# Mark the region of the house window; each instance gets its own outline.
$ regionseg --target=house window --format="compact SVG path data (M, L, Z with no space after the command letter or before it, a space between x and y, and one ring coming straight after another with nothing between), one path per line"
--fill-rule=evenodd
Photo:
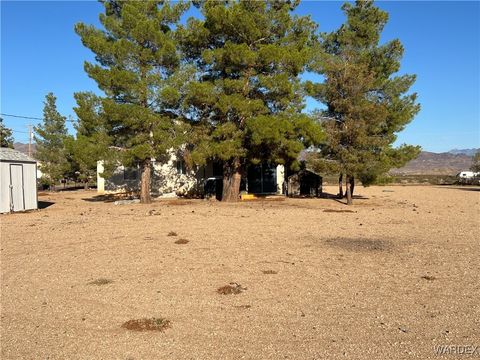
M177 173L180 174L186 174L186 167L184 161L180 160L178 160L176 161L176 165Z
M124 180L137 180L138 178L138 169L134 168L124 168Z

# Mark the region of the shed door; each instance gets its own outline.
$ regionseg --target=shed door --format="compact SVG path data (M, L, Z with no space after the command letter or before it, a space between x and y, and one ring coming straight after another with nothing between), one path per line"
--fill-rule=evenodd
M24 196L23 177L23 166L19 164L10 164L10 186L11 206L13 206L12 211L20 211L25 210Z

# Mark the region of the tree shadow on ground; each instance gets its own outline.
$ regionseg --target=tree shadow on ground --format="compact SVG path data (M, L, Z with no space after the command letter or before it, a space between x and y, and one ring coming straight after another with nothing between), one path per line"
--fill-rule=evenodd
M82 198L83 201L92 202L102 202L109 203L114 202L118 200L131 200L138 199L137 195L133 193L116 193L114 194L102 194L96 195L86 198Z
M346 197L345 197L341 199L338 196L338 194L334 194L323 192L322 193L320 197L322 198L329 199L330 199L342 204L346 204ZM369 200L369 198L361 195L353 195L353 200Z
M48 201L38 201L38 209L44 209L49 207L55 204L54 202Z

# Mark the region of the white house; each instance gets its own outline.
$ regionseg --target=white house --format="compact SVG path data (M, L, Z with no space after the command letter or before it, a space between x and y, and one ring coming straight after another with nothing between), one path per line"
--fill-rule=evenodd
M181 157L172 151L170 158L167 162L153 162L151 190L154 196L171 197L198 194L204 194L205 188L208 184L215 186L221 182L223 171L221 163L211 162L194 170L187 169ZM265 164L248 166L246 179L242 179L241 190L256 194L281 194L283 190L284 176L284 165L273 166ZM132 191L138 191L140 187L141 169L137 167L127 168L120 166L116 168L112 177L105 179L102 175L104 169L103 162L99 161L97 165L97 190L99 194Z

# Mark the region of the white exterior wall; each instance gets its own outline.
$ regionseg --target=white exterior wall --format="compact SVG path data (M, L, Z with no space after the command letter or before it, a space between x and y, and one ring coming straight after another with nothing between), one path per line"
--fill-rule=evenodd
M27 164L23 164L23 169L24 191L25 210L33 209L37 209L38 205L37 194L37 176L36 178L37 171L35 163L29 163Z
M176 154L172 153L168 163L161 163L155 162L153 166L153 176L152 189L157 191L159 195L164 196L186 195L196 187L197 183L196 171L186 169L186 174L180 174L177 169L176 163L178 158Z
M197 182L196 172L191 170L184 174L178 173L176 164L177 156L173 151L168 162L164 163L153 161L152 171L151 188L152 194L159 196L171 197L179 195L184 195L196 188ZM104 171L103 161L97 162L97 192L101 194L108 193L115 193L135 190L139 190L140 186L141 171L139 168L137 178L133 180L125 179L124 176L125 166L120 166L116 168L112 177L108 179L104 179L100 174Z
M193 170L188 171L184 174L179 173L176 166L177 158L176 153L172 151L170 158L167 163L153 162L151 189L152 194L157 196L170 197L186 195L190 192L197 190L203 191L203 179L213 175L212 163L207 164L205 168L201 168L197 171ZM99 194L112 193L116 193L132 191L138 191L140 188L140 182L141 172L139 168L138 173L138 177L134 180L129 180L124 178L124 172L125 168L122 165L117 167L112 177L108 179L104 179L100 174L104 171L103 162L99 161L97 164L97 191ZM282 194L283 190L283 184L285 180L285 169L283 165L276 166L276 194Z
M10 181L9 164L4 162L0 162L0 213L10 212L10 188L9 190Z
M104 194L105 192L105 179L100 175L102 174L104 170L103 161L97 161L97 192L100 194Z
M277 194L282 194L283 192L283 185L285 178L285 170L284 165L277 165L276 170L277 188Z
M10 182L11 184L10 169L11 164L17 165L22 167L23 187L23 194L14 194L23 198L24 208L22 203L21 208L14 209L14 211L18 211L36 209L38 208L37 191L36 163L6 162L1 161L0 164L0 213L10 212L11 197Z

